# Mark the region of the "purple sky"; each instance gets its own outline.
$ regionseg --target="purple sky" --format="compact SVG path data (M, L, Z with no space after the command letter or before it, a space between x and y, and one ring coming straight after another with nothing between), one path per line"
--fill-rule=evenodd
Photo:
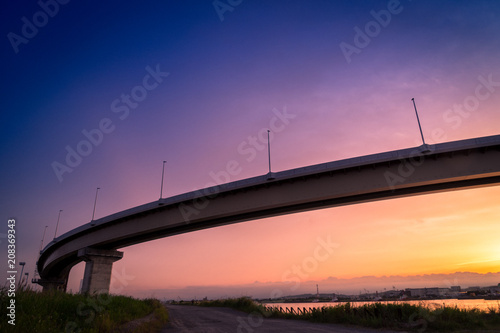
M57 236L90 221L96 188L100 187L96 218L159 199L162 160L167 160L164 197L205 187L233 159L242 168L231 181L267 173L267 155L260 137L272 123L276 129L272 139L273 171L278 171L340 159L416 146L421 143L411 99L415 97L426 141L433 143L499 134L500 70L500 3L492 1L253 1L206 1L119 2L115 1L59 2L42 0L46 10L33 1L20 1L4 6L0 26L4 37L1 46L2 91L0 121L0 215L3 222L0 232L5 235L9 217L17 220L17 256L32 276L44 228L48 226L44 244L53 239L59 209L63 210ZM252 282L253 275L243 271L235 261L262 273L254 278L278 281L289 263L302 260L318 237L323 237L331 216L339 214L352 223L365 217L405 219L397 214L425 199L428 205L438 205L433 197L355 206L276 218L173 237L125 249L125 257L114 268L127 270L135 278L122 292L203 285L243 284ZM500 194L498 187L482 191L454 193L439 198L446 208L414 213L416 220L441 216L476 219L481 209L488 209L488 222L500 216L495 200ZM325 268L310 276L317 279L371 275L372 271L348 270L341 274ZM290 253L290 240L295 240L293 254L269 258L259 249L273 247L277 253ZM70 288L76 291L83 271L80 264L71 274ZM152 260L160 253L169 253L170 264ZM476 233L498 233L498 227L488 225ZM145 269L157 272L158 281L143 277ZM346 249L357 244L345 239L336 239ZM67 160L68 151L79 151L85 155ZM95 144L86 144L84 131L92 133ZM6 238L0 238L2 253L6 253ZM360 237L361 229L349 231L353 238ZM444 273L422 267L420 273ZM387 274L410 274L406 269L398 273L389 268ZM462 210L473 196L476 200L466 211ZM241 249L230 240L241 237ZM213 267L196 272L188 267ZM211 248L206 257L198 257L207 247ZM363 265L352 257L352 267ZM374 275L385 274L381 267Z

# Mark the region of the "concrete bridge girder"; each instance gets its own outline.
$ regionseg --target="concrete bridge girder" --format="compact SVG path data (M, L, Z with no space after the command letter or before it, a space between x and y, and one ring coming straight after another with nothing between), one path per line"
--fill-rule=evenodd
M275 173L272 178L263 176L218 186L213 189L202 190L150 203L94 221L94 225L84 225L60 237L46 247L40 261L39 271L46 277L61 276L59 272L83 260L87 262L83 288L85 292L108 292L112 263L122 257L124 253L114 250L123 247L173 235L222 225L297 212L391 198L403 197L423 193L432 193L464 188L488 186L500 183L500 135L490 138L471 139L453 143L440 144L424 150L417 148L379 154ZM477 140L491 140L486 144L477 144ZM99 284L95 279L102 280Z

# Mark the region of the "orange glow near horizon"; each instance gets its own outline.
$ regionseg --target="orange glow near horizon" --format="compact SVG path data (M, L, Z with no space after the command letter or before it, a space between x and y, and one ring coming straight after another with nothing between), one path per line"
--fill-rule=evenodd
M121 249L125 252L124 259L115 263L115 270L133 276L132 285L145 289L179 288L187 286L235 285L285 281L293 277L299 277L302 281L326 279L332 277L347 279L365 276L409 276L427 274L448 274L458 272L488 273L500 271L498 236L498 221L500 217L500 208L496 207L500 193L500 186L394 199L295 214L209 229L162 239ZM319 244L318 239L329 240L337 245L325 261L321 261L327 252L320 250L321 260L316 259L316 266L310 263ZM294 267L300 267L299 273L293 271Z

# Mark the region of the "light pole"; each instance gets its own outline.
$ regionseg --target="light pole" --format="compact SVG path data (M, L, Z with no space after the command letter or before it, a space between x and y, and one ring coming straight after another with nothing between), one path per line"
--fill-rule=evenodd
M271 154L270 137L270 130L267 130L268 146L268 157L269 171L267 176L267 180L273 180L274 178L274 177L271 170Z
M56 237L57 231L60 219L60 217L62 210L59 210L59 212L56 226L54 236L54 240Z
M419 118L415 102L414 98L412 98L413 103L416 114L418 124L421 136L423 143L424 146L425 144L425 142L421 126L419 119Z
M98 192L100 188L98 187L97 186L96 192L93 211L92 218L91 222L92 221L94 221L94 217L95 213L96 205L97 200Z
M26 286L29 280L29 272L26 272L25 274L26 278L25 285Z
M26 263L24 262L19 262L19 265L23 267L22 268L20 276L20 281L18 282L18 286L20 286L22 281L24 267Z
M43 246L44 239L46 231L48 227L49 226L45 226L43 236L41 242L40 249L39 253L41 254Z
M161 200L162 198L162 194L164 179L164 170L166 162L167 161L163 161L162 170L161 186L160 197Z
M271 174L271 159L270 142L270 130L267 130L268 142L268 154L269 170L269 174Z

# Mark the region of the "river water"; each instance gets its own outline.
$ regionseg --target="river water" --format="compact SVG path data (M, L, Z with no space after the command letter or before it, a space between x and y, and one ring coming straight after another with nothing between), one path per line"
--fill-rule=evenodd
M491 308L495 308L497 312L500 311L500 300L469 299L440 299L438 300L428 300L396 301L379 301L378 303L386 304L393 303L401 304L402 303L420 305L434 309L444 306L455 307L455 306L462 309L471 309L476 308L482 311L487 311ZM301 309L305 307L306 309L315 308L319 308L331 306L337 306L348 302L320 302L314 303L308 302L310 303L264 303L264 305L271 307L282 307L283 309L292 307L295 309L299 308ZM371 304L376 302L350 302L352 306L361 306L365 304Z

